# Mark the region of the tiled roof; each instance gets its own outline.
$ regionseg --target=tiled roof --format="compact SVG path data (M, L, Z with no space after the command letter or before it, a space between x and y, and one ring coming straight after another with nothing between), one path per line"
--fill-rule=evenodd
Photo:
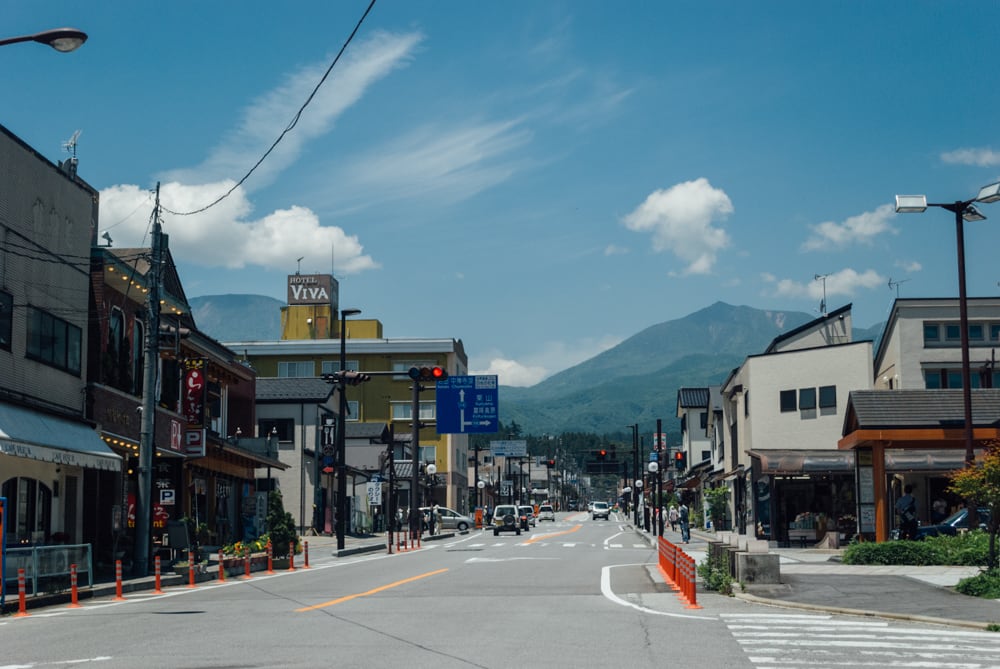
M683 387L678 389L678 405L682 408L708 408L709 404L709 389L704 387L698 388L685 388Z
M256 382L256 401L277 403L281 402L322 403L326 402L333 390L333 386L319 377L282 378L270 377L259 377Z
M850 393L845 421L845 434L854 429L889 429L947 427L960 427L964 425L964 411L963 394L961 389L926 390L922 389L898 390L855 390ZM971 389L973 424L979 426L1000 426L1000 389Z

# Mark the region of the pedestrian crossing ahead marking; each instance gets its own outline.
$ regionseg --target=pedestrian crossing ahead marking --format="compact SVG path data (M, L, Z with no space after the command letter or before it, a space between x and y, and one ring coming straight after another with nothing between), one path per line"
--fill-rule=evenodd
M591 543L571 542L564 543L550 542L539 542L529 543L523 540L512 543L508 541L499 541L491 543L478 543L466 544L465 548L472 549L491 547L515 546L524 548L531 547L539 547L554 546L564 548L587 547L596 547L596 544ZM637 543L632 545L616 544L611 544L606 547L610 549L635 549L650 550L649 545L642 543Z

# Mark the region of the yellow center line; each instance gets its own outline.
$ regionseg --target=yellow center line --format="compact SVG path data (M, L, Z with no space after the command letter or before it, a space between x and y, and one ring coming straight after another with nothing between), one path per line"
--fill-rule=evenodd
M375 588L366 592L353 594L342 597L323 603L311 606L296 609L295 612L307 612L331 606L358 598L370 595L438 574L449 571L445 568L401 580Z
M536 536L522 543L529 544L534 543L534 542L553 537L568 534L579 530L583 525L577 525L572 528L568 530L550 533L548 534Z

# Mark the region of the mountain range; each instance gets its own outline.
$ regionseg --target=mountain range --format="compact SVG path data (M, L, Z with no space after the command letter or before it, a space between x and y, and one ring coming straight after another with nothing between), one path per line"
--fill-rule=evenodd
M612 435L630 434L630 425L639 424L639 434L651 434L659 418L667 435L679 433L676 400L678 388L718 385L749 355L763 352L774 339L816 318L805 312L763 310L719 302L681 318L650 326L598 355L529 387L500 386L500 422L506 425L516 423L524 434L583 432ZM277 340L280 336L280 308L283 302L260 295L215 295L188 299L198 328L219 341ZM854 329L853 340L879 339L884 323L865 329Z

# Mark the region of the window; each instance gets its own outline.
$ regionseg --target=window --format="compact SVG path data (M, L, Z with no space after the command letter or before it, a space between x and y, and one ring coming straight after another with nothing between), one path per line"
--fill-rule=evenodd
M924 323L924 340L925 344L930 343L940 343L940 329L938 324L934 323Z
M700 412L700 426L702 430L707 430L708 422L708 412Z
M11 350L12 332L12 323L13 297L11 294L0 292L0 349Z
M962 375L961 370L946 370L946 388L962 388Z
M816 410L816 388L803 388L799 390L799 408L804 411L809 410Z
M418 457L420 462L436 462L436 446L420 446Z
M315 365L313 361L292 361L288 362L278 362L278 377L287 378L293 378L312 377L316 376L315 371Z
M796 390L784 390L780 392L780 408L781 412L793 412L797 410L796 397Z
M26 355L29 358L77 375L80 375L82 335L81 329L46 312L33 308L29 308Z
M974 324L970 323L968 327L968 334L970 341L982 341L984 338L984 328L982 324Z
M837 403L836 390L836 386L821 386L819 389L819 408L836 408Z
M961 330L959 324L945 324L945 336L948 341L960 341L961 337Z
M258 433L261 438L267 439L271 434L273 429L276 432L275 436L279 442L294 442L294 420L290 418L272 418L270 419L260 419L258 422Z
M347 408L347 420L352 421L360 421L359 413L360 407L360 402L356 400L349 400L346 402Z
M1000 340L1000 324L990 324L989 328L990 332L990 338L992 341L996 341Z
M412 402L393 402L391 405L392 420L398 420L400 421L412 419ZM436 404L433 402L420 402L420 406L419 410L420 414L419 418L421 421L426 420L436 420Z
M943 387L943 376L940 370L924 370L925 382L925 389L939 389Z
M138 318L133 321L132 354L133 380L134 378L132 393L136 395L141 395L143 390L144 368L144 326Z

